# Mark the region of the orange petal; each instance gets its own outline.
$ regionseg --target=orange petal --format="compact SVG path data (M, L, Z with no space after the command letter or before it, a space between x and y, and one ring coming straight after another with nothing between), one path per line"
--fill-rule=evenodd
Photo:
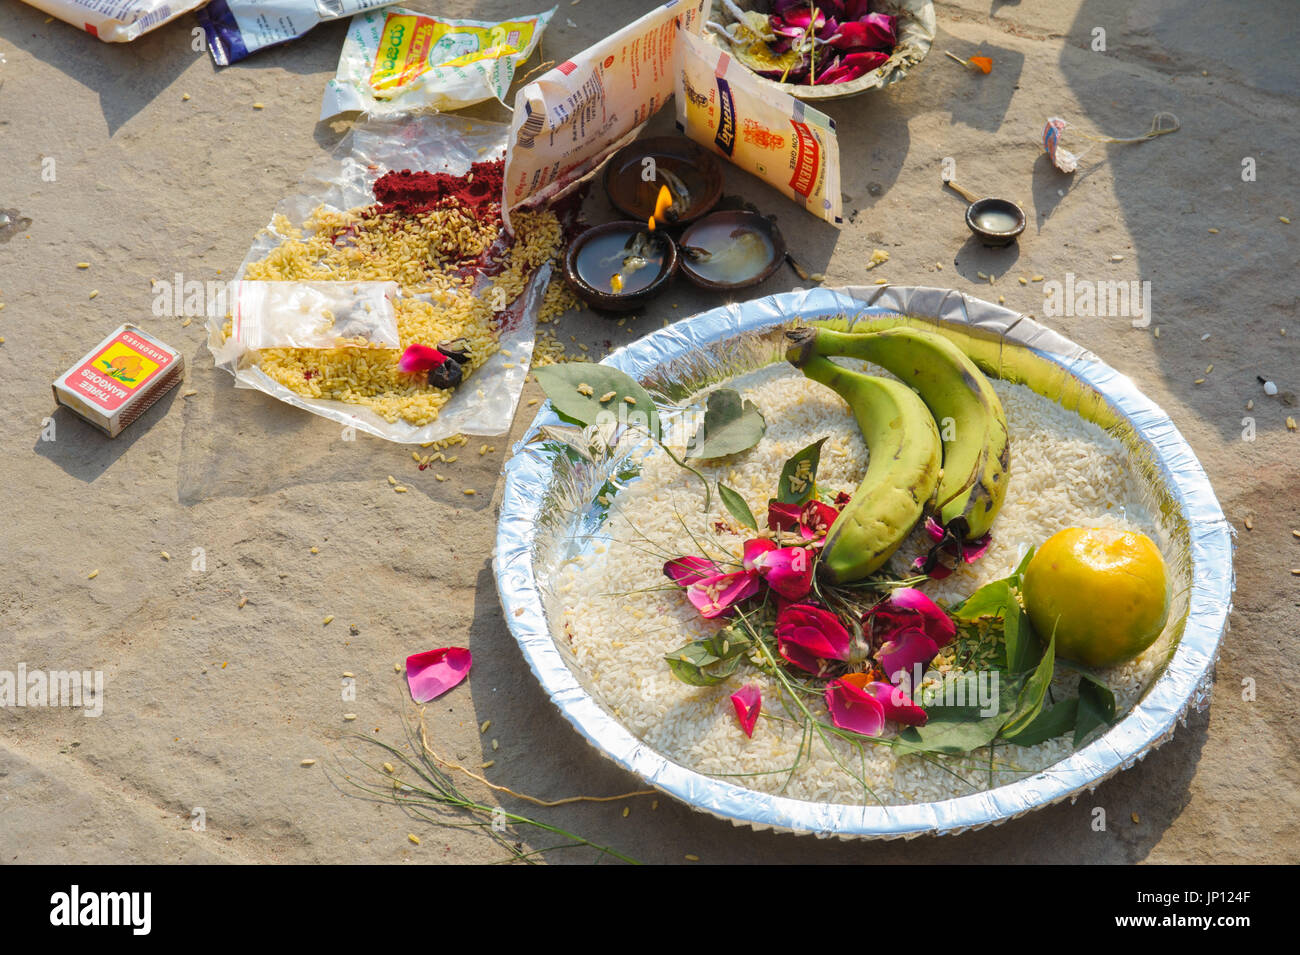
M978 56L969 58L968 62L973 66L985 74L990 74L993 63L991 58Z

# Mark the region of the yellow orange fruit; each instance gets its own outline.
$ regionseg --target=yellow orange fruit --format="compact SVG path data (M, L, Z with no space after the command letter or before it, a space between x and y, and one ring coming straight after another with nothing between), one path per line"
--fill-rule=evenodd
M1168 569L1156 544L1144 534L1112 529L1075 528L1059 531L1038 548L1025 569L1021 592L1029 619L1044 643L1056 632L1056 656L1091 666L1112 666L1135 658L1155 641L1165 626L1170 605Z

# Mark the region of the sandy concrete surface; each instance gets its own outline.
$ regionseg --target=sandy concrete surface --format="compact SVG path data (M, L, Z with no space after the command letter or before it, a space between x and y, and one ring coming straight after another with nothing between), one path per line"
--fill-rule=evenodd
M427 710L428 729L443 753L472 765L494 758L491 780L540 797L617 794L641 787L584 743L541 693L502 621L490 566L501 459L529 415L481 459L475 442L444 485L414 468L409 449L362 436L346 443L334 424L234 387L207 355L200 323L152 315L150 278L228 279L275 204L343 132L314 121L345 32L340 22L220 72L192 44L192 14L129 45L103 44L18 2L0 5L0 206L32 221L0 243L0 476L7 530L0 542L0 668L98 669L106 676L101 717L51 707L0 710L0 859L6 862L462 862L501 859L502 849L475 831L444 829L353 795L346 778L376 780L347 750L351 731L399 745L409 697L393 666L410 653L450 643L473 648L472 680ZM1131 377L1170 414L1199 456L1238 534L1236 601L1211 707L1143 762L1078 801L965 837L849 845L738 829L662 797L532 811L646 862L977 862L1296 862L1300 844L1296 706L1300 547L1299 436L1284 426L1300 384L1297 260L1296 6L1283 0L1204 4L1196 0L961 1L939 4L937 50L900 86L828 106L839 127L849 219L841 231L822 225L752 179L729 169L728 187L775 213L794 251L832 285L874 281L953 286L1043 318L1043 287L1016 277L1150 280L1157 337L1122 317L1045 319ZM113 442L53 405L49 383L111 328L130 319L185 353L188 379ZM939 187L944 156L968 188L1021 200L1032 221L1017 248L993 253L968 240L961 201ZM1094 146L1073 178L1054 173L1034 143L1049 115L1116 137L1144 132L1157 109L1177 113L1182 131L1139 146ZM602 350L720 301L679 284L625 330L589 313L567 315L563 332ZM563 0L543 45L547 59L572 54L652 4ZM412 1L415 8L491 18L541 4ZM993 74L974 77L940 53L992 55ZM754 294L776 293L800 283L784 269ZM890 251L889 264L867 275L862 268L873 247ZM1266 398L1255 376L1275 378L1284 394ZM590 220L610 215L603 196L588 201ZM1096 806L1107 809L1107 831L1092 830ZM355 674L355 701L344 701L344 673ZM408 483L413 493L393 494L387 474ZM1242 181L1244 158L1255 159L1255 181Z

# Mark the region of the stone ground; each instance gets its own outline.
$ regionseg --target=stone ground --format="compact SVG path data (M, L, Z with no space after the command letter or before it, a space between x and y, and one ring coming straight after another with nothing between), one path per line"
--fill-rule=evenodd
M500 739L492 780L541 797L629 792L638 785L580 739L538 688L502 621L489 565L502 456L528 417L484 459L471 452L445 485L414 469L408 449L364 437L346 445L334 424L240 390L212 366L199 325L151 315L150 277L228 278L277 201L342 133L314 121L344 35L341 22L219 72L191 46L192 14L129 45L103 44L18 2L0 9L0 206L32 220L26 231L0 238L0 474L11 531L0 545L0 668L92 668L105 672L105 711L95 720L64 708L0 711L0 860L22 862L454 862L497 860L503 852L477 832L441 828L351 795L345 777L375 779L347 750L349 730L400 746L406 699L393 663L430 646L465 643L476 653L472 681L428 710L429 731L445 753L477 765ZM939 3L936 51L900 86L829 106L838 123L850 222L836 232L733 169L727 185L777 214L790 246L831 285L874 281L953 286L1043 318L1043 288L1015 277L1150 280L1157 337L1119 317L1046 319L1138 382L1170 415L1196 451L1238 533L1236 606L1219 661L1214 704L1145 761L1079 801L963 837L871 845L830 843L731 827L663 797L536 812L643 861L878 863L959 861L1154 862L1297 861L1300 794L1295 696L1300 618L1299 436L1284 425L1298 389L1297 254L1295 8L1281 0L1207 4L1185 0L1047 0L1037 3ZM54 442L40 439L53 377L122 320L133 320L186 353L190 399L175 390L115 442L59 411ZM939 187L944 156L972 190L1020 199L1032 221L1017 248L991 253L968 240L960 200ZM1139 134L1159 109L1178 114L1182 131L1140 146L1094 146L1072 179L1054 172L1034 144L1049 115L1116 137ZM650 6L647 2L562 3L543 46L550 59L574 53ZM601 349L718 302L679 285L624 330L588 312L567 315L562 331ZM412 1L413 8L500 19L518 4ZM972 76L939 52L992 55L992 75ZM890 251L890 263L867 276L861 267L874 247ZM799 284L786 270L756 291L767 295ZM340 702L342 673L355 673L357 701ZM1254 398L1255 440L1243 440L1246 401ZM1276 378L1284 394L1266 398L1255 376ZM1094 806L1108 810L1107 832L1091 830ZM603 197L588 202L589 219L609 216ZM206 571L191 572L192 549L204 548ZM393 495L386 475L408 482L413 493ZM1242 181L1244 158L1255 160L1256 180ZM202 807L207 829L191 829L194 808Z

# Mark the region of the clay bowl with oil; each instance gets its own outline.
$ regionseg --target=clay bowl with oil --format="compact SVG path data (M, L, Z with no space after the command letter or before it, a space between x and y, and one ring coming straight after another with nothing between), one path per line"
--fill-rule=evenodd
M596 226L583 232L573 240L565 254L563 268L565 279L576 294L592 307L609 311L625 311L640 307L664 289L678 267L679 259L676 245L664 231L647 232L646 222L616 221ZM646 234L649 245L643 257L647 264L643 267L629 272L623 262L631 252L629 245L640 234ZM616 273L620 273L622 288L616 291L611 280Z
M966 224L985 247L1002 247L1012 244L1025 229L1027 220L1023 211L1017 204L1006 199L990 197L976 200L968 206L965 216Z
M654 214L661 187L668 186L676 199L684 186L686 192L685 208L670 215L666 222L670 228L684 225L699 219L717 204L723 192L723 173L721 163L715 155L700 145L682 136L661 136L637 140L619 150L607 164L604 176L604 187L610 202L629 218L645 222ZM646 170L653 170L656 174L651 178Z
M757 285L773 275L785 259L786 245L775 223L767 217L758 213L738 210L711 213L687 228L679 238L680 270L689 281L700 287L728 291Z

